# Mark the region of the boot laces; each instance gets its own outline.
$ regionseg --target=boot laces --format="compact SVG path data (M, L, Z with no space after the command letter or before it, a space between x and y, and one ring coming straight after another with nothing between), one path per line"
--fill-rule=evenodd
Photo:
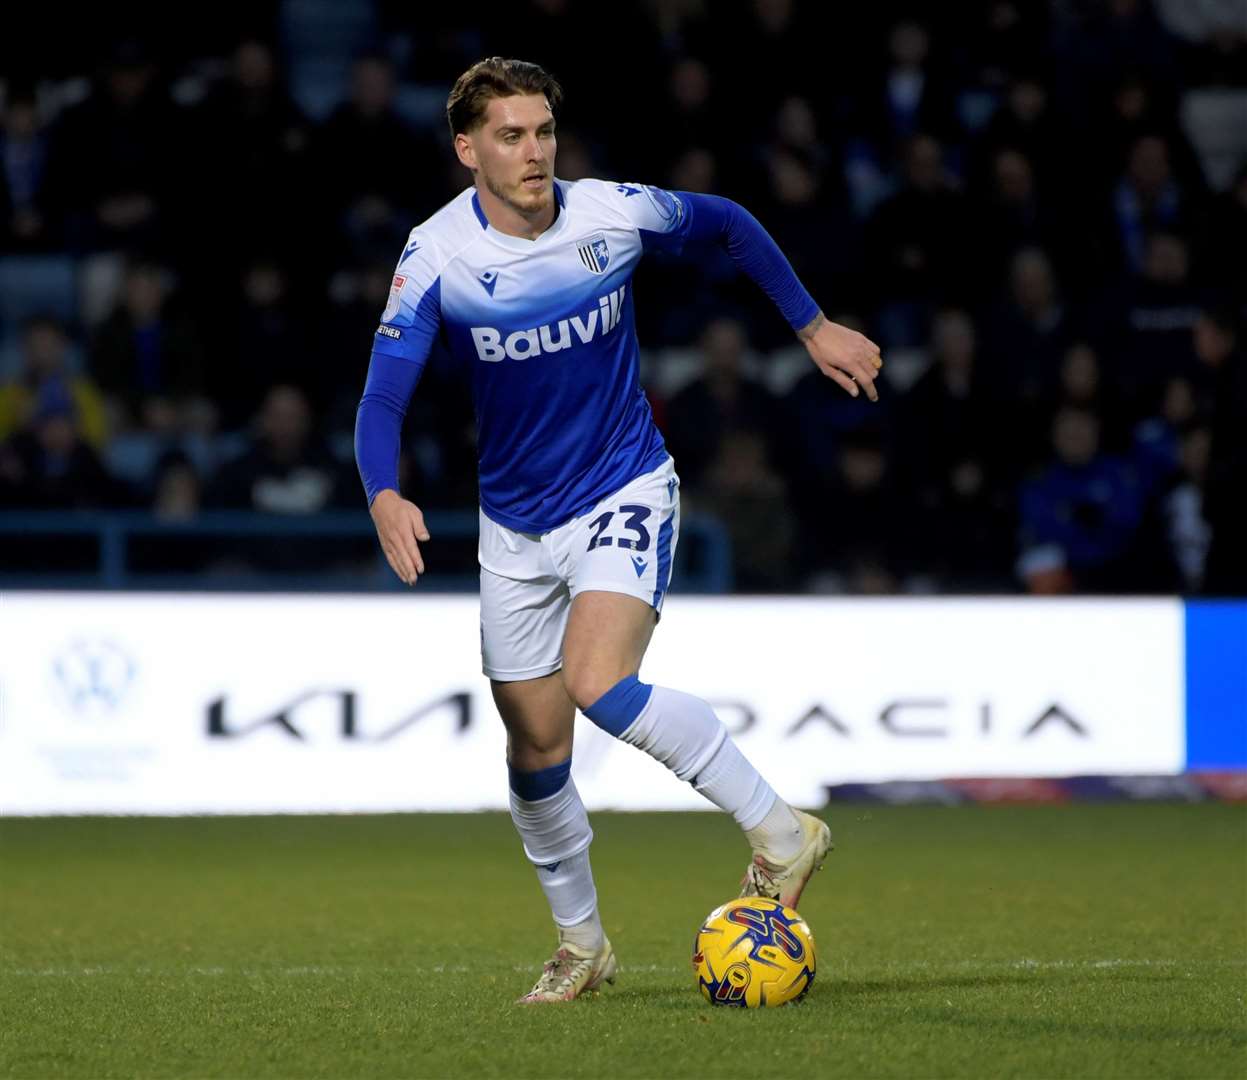
M573 956L568 950L560 948L551 959L544 964L542 973L531 993L564 993L574 982L581 966L588 966L592 964L592 958L584 958Z

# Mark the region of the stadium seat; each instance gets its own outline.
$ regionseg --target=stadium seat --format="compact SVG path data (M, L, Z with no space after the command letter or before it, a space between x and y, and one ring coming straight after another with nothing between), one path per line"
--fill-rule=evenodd
M1223 190L1228 187L1239 164L1247 154L1247 90L1220 88L1190 90L1183 96L1181 110L1184 128L1198 151L1207 179L1214 189Z
M375 18L371 5L338 4L330 0L290 0L281 6L283 49L288 64L291 93L300 107L314 120L323 121L346 96L353 59L375 41Z
M153 433L140 431L119 434L110 441L105 451L105 464L113 475L130 484L141 487L145 486L151 481L156 463L167 444L167 439Z
M24 320L36 314L49 314L72 324L77 319L77 278L74 259L67 255L13 255L0 258L0 324L10 333L19 329Z

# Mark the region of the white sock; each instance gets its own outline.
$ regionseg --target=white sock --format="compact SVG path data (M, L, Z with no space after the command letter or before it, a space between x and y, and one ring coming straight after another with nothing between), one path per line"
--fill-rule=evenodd
M765 819L776 800L775 792L738 749L723 724L705 701L690 694L655 685L646 704L634 721L620 736L622 740L643 750L665 765L717 806L731 814L744 830L754 829Z
M565 784L551 796L534 801L524 800L512 789L510 793L511 814L529 860L534 864L540 884L550 906L554 921L566 939L584 948L596 948L601 942L602 929L597 910L597 900L588 851L593 836L585 809L573 781L568 776Z
M565 861L558 871L559 876L565 873L569 876L567 883L552 883L539 868L539 876L542 880L542 886L554 910L557 896L561 899L565 892L570 902L583 893L586 884L592 896L592 909L587 917L571 925L561 925L556 914L555 920L559 928L560 944L570 944L582 951L595 952L601 947L604 940L604 932L596 904L596 898L589 861L589 854L587 850L581 854Z
M804 836L800 823L790 806L777 795L770 810L756 827L746 830L746 835L753 849L768 857L768 861L783 863L797 855L803 846Z

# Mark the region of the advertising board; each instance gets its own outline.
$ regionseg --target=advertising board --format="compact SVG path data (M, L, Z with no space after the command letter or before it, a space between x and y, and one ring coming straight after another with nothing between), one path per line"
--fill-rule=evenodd
M327 812L483 809L506 807L505 736L479 665L477 601L471 597L192 596L11 593L0 601L0 812L13 814ZM944 778L1176 773L1186 766L1182 604L1178 601L735 598L671 598L641 676L700 695L712 703L746 753L785 797L802 805L822 805L828 784ZM674 809L706 807L700 796L646 756L600 732L580 717L573 770L589 808Z

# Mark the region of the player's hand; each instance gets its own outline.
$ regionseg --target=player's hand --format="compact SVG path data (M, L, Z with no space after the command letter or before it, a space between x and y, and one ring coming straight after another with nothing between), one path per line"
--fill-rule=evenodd
M805 345L813 361L826 376L830 377L856 398L863 389L871 402L879 401L874 381L882 365L879 346L863 335L849 328L829 321L820 313L810 324L802 329L798 335Z
M403 498L394 489L385 489L377 494L369 509L382 547L390 566L405 584L414 585L425 569L418 542L427 542L430 538L422 513L418 507Z

